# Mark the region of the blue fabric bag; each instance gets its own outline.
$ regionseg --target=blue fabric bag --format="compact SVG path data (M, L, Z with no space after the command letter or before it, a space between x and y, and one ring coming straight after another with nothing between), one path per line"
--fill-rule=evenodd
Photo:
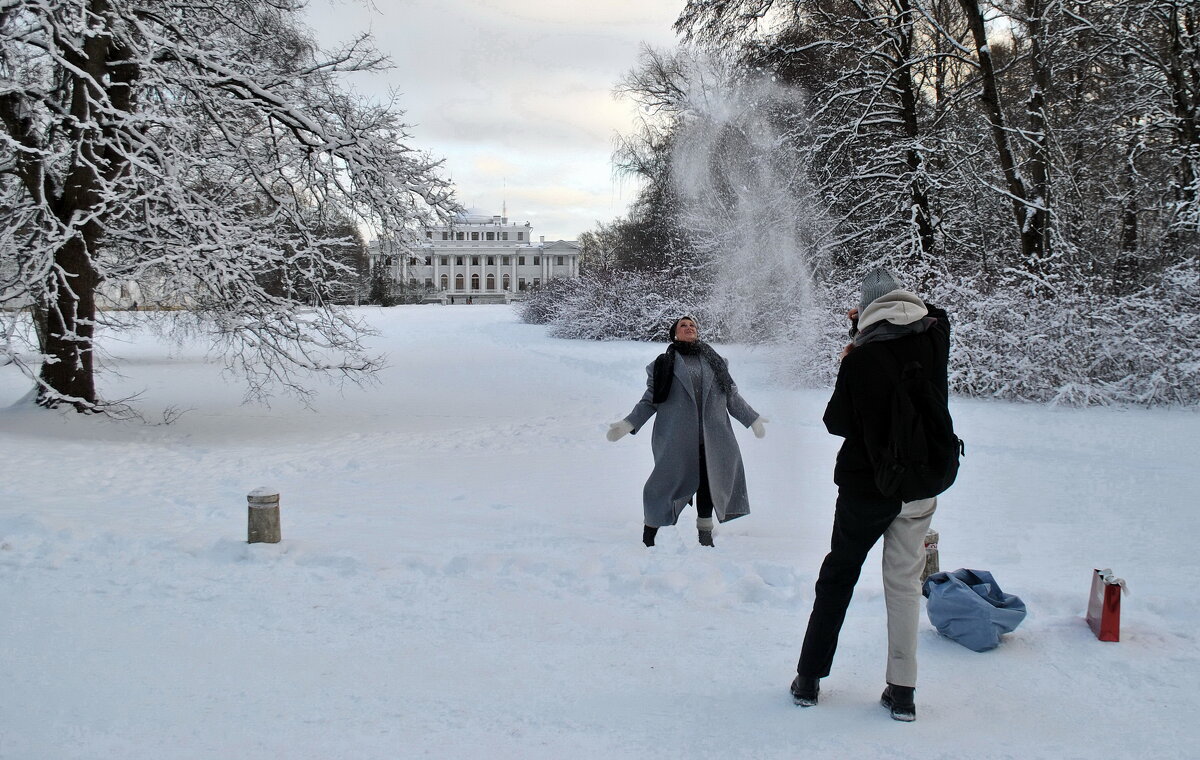
M952 572L939 572L930 575L923 584L922 593L928 598L927 613L930 621L940 633L977 652L987 651L999 646L1001 634L1012 632L1026 617L1026 605L1019 597L1003 592L989 571L959 569Z

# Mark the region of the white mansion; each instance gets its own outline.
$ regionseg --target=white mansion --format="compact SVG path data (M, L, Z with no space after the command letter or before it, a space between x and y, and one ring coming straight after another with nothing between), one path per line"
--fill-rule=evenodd
M449 224L426 227L423 240L415 245L402 245L386 240L372 242L370 249L371 267L386 266L391 281L413 292L423 292L422 301L448 303L505 303L521 297L527 290L551 279L579 276L580 246L572 241L545 242L544 236L533 242L530 223L518 224L501 215L488 215L476 209L470 209L453 217Z

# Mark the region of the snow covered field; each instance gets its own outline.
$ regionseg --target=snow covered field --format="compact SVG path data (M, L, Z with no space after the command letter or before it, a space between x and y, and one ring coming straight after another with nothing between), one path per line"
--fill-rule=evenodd
M176 350L144 335L110 346L120 375L101 385L109 398L145 391L137 405L148 414L172 406L190 410L171 426L153 426L40 411L17 403L29 385L11 366L0 370L0 758L15 760L210 758L1026 758L1195 758L1199 750L1200 665L1195 466L1200 417L1192 410L1059 409L959 399L951 407L968 449L961 476L937 513L942 569L985 568L1029 606L1028 619L994 651L977 654L939 636L923 619L916 724L894 723L877 703L885 664L884 610L876 550L863 574L818 708L795 708L787 692L832 519L834 439L819 422L828 392L787 390L770 384L773 350L721 345L746 399L771 421L763 441L736 425L746 464L753 514L720 527L715 551L697 546L691 511L650 550L640 544L640 491L651 464L648 433L609 444L603 432L632 408L658 345L556 341L500 306L363 309L382 334L371 342L391 358L377 386L320 393L315 413L282 399L269 408L240 406L243 390L195 347ZM1109 567L1129 581L1120 643L1098 643L1082 619L1092 567ZM283 543L246 545L246 493L263 484L282 493Z

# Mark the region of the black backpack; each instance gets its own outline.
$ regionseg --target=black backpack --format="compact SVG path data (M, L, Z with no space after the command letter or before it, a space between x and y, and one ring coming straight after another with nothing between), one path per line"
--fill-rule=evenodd
M902 367L888 347L881 347L880 354L893 377L897 378L890 406L889 430L885 446L875 466L876 487L886 496L897 496L906 502L934 497L948 489L954 482L958 473L960 456L965 454L965 445L955 434L946 401L921 363L915 359L909 360Z

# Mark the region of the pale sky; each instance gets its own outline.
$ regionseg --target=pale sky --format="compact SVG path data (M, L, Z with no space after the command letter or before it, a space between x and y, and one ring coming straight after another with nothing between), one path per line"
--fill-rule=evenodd
M411 146L445 159L444 174L453 181L462 204L499 215L506 200L509 220L532 223L534 235L544 235L546 240L573 239L601 222L624 214L638 187L634 180L613 175L611 156L616 134L631 131L636 109L612 95L613 86L636 64L642 43L665 49L676 43L672 28L685 0L375 0L373 9L361 0L309 0L308 19L323 46L349 40L361 32L371 32L378 48L392 59L394 68L382 75L352 79L355 89L381 100L391 87L399 91L399 103L412 134Z

